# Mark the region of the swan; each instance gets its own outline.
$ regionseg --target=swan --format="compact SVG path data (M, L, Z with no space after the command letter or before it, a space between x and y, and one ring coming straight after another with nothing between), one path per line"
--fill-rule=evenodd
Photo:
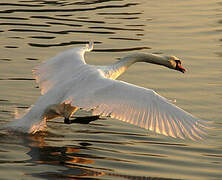
M46 121L58 117L64 117L64 123L70 123L69 119L79 108L88 111L92 111L93 115L108 116L146 129L166 136L177 137L184 139L187 137L195 140L203 137L207 132L206 130L207 126L206 121L197 118L186 112L173 104L163 97L157 94L155 91L117 80L118 77L128 69L128 67L137 62L143 62L160 65L184 73L186 70L182 67L180 59L174 56L165 56L148 53L133 53L122 58L117 62L111 65L105 66L98 66L86 64L84 57L85 52L93 51L93 42L91 42L84 47L78 47L69 49L42 63L33 69L33 74L41 90L41 95L34 104L23 117L15 120L8 123L4 128L10 130L33 134L39 131L44 131L46 128Z

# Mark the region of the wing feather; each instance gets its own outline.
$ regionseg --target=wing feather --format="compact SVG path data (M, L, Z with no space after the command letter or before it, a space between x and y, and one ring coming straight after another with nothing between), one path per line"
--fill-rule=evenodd
M80 72L79 70L82 66L86 64L84 58L84 53L87 51L91 51L93 47L92 43L84 47L79 47L70 49L60 53L54 57L42 63L33 69L33 75L39 85L41 89L41 94L45 94L48 90L52 89L57 84L62 82L66 79L63 78L69 77L74 71L76 74Z
M156 93L152 90L136 86L125 82L108 79L97 75L93 81L87 83L86 87L82 86L80 87L89 89L91 90L86 92L83 96L79 97L78 93L71 89L64 98L64 103L70 103L75 106L88 110L93 108L93 114L100 115L109 115L114 118L136 125L155 132L161 134L174 137L179 137L184 139L186 137L193 139L201 138L204 133L205 135L205 129L207 126L203 120L198 119L194 117L190 114L179 108L171 103L166 99Z

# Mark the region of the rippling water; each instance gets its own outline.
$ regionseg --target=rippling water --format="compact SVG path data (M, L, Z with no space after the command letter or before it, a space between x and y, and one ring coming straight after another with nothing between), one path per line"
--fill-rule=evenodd
M94 52L86 54L87 62L93 64L108 64L127 54L135 51L170 54L180 57L188 71L185 75L167 69L152 65L136 64L119 79L152 89L171 100L176 100L176 104L194 115L203 119L213 120L214 129L210 131L207 139L198 142L176 139L155 134L114 119L102 119L86 124L77 123L70 125L63 124L63 119L58 119L48 122L48 132L36 135L7 134L0 131L0 179L157 179L222 179L222 127L221 118L222 96L222 52L221 48L222 16L222 3L217 0L188 1L184 0L167 0L163 1L149 0L130 1L118 0L81 0L77 1L63 0L32 0L10 1L2 0L0 4L0 118L1 124L11 121L16 108L23 112L40 96L40 91L31 74L31 69L39 63L68 48L85 44L90 40L94 40L96 45ZM81 116L90 115L80 110L75 116Z

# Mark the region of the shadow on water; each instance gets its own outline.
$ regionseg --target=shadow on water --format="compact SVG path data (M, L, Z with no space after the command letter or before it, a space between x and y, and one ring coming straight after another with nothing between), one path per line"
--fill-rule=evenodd
M84 124L88 124L93 121L100 119L102 119L98 116L85 116L83 117L75 117L75 119L71 120L70 119L70 123L77 123Z

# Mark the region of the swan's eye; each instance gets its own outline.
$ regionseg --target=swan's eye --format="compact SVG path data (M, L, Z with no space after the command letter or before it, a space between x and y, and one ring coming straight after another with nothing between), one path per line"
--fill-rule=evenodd
M183 73L186 71L185 68L182 67L181 62L180 60L175 60L176 64L176 70L177 70Z
M175 60L176 63L181 65L181 61L179 60Z

